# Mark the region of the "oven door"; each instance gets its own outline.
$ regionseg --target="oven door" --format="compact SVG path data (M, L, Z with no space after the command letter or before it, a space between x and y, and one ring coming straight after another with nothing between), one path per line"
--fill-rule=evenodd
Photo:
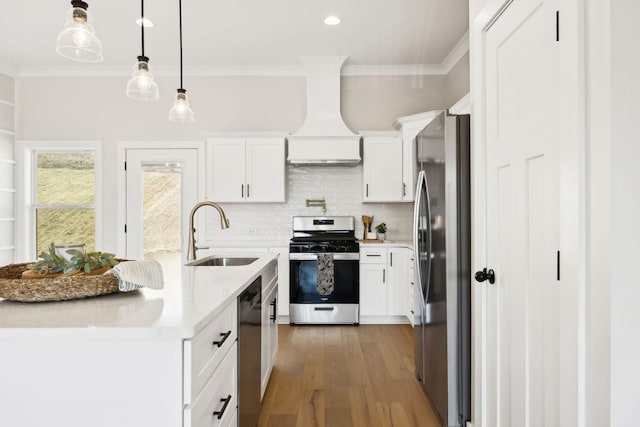
M334 291L329 295L320 295L317 289L318 285L317 276L317 253L290 253L290 303L297 304L319 304L326 303L359 304L359 253L355 253L333 253L334 275Z

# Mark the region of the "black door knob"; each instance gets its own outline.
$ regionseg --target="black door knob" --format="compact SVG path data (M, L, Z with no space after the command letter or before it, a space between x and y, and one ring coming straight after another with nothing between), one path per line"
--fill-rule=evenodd
M491 285L495 283L495 272L491 269L487 270L485 267L482 271L477 271L475 274L475 280L478 282L483 282L487 279Z

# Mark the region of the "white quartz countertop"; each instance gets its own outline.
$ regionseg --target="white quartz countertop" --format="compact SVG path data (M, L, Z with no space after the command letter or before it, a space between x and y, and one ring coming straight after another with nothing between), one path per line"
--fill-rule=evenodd
M154 337L191 338L230 303L265 270L274 269L277 276L277 254L263 254L258 260L246 266L212 267L163 266L165 288L161 290L144 289L136 291L61 302L21 303L0 299L0 338L14 338L111 337Z
M413 247L413 242L409 241L390 241L386 240L382 242L367 242L359 241L360 245L366 246L387 247L402 247L410 249L414 248Z

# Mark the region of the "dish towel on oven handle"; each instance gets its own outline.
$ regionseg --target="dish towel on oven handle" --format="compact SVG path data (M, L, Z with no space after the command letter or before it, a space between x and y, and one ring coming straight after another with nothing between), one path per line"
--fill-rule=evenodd
M317 256L317 291L319 295L324 296L331 295L334 290L334 262L332 254L320 253Z
M147 287L153 289L163 289L164 285L162 268L159 262L155 260L142 260L140 261L133 261L121 262L115 266L105 274L110 273L116 276L119 282L119 290L122 292L129 292L143 287Z

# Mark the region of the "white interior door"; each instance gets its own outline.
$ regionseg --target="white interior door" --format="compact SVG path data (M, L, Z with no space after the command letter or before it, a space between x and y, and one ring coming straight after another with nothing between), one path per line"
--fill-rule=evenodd
M566 335L578 335L578 318L572 316L579 297L558 276L557 257L561 246L560 199L562 185L560 163L563 129L573 125L561 108L564 87L572 84L561 70L560 45L556 32L557 0L518 0L510 3L484 34L484 84L487 161L487 267L495 270L495 284L483 282L484 292L482 308L484 316L481 400L482 426L501 427L531 426L562 427L577 425L576 399L578 388L575 372L578 364L577 346L573 346L573 340L565 341Z
M188 234L188 216L192 207L197 203L198 191L198 166L196 149L126 149L126 156L126 226L126 258L133 259L154 258L162 263L180 261L185 257Z

